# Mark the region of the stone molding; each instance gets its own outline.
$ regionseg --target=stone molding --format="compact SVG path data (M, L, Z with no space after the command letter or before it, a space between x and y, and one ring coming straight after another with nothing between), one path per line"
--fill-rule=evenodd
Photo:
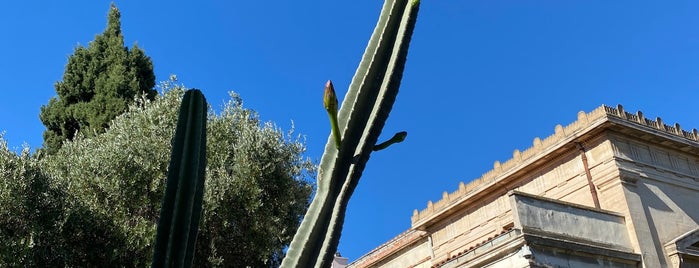
M419 211L415 209L411 218L413 227L426 221L438 215L443 211L485 189L489 187L518 170L551 153L569 142L579 139L586 133L607 122L611 122L634 126L650 133L657 132L668 134L673 137L679 138L699 147L699 132L696 128L689 131L683 130L677 122L671 126L664 123L660 116L653 120L645 118L641 110L634 114L624 111L622 104L615 107L603 105L588 113L582 111L578 112L578 119L567 126L556 125L553 134L543 140L538 137L534 138L532 146L524 151L514 150L512 158L502 163L498 161L494 162L493 169L485 173L479 178L467 184L461 182L457 190L451 193L444 192L441 200L434 202L428 201L426 208ZM625 183L633 183L633 179Z
M380 261L406 247L422 239L427 233L419 230L409 229L383 244L349 264L348 267L367 267L378 261Z

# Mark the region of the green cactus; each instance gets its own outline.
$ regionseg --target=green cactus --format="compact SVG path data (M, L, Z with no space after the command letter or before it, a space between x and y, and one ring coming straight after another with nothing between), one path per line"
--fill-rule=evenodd
M168 172L167 183L160 213L152 262L152 267L190 267L192 264L198 228L202 210L206 161L206 135L207 103L200 90L188 90L184 95L180 109Z
M402 141L407 133L399 133L387 143L375 145L396 98L406 59L410 39L414 28L419 7L419 0L386 0L376 27L339 111L337 123L339 130L328 138L318 174L317 192L292 242L282 263L282 267L329 267L337 248L344 219L346 207L372 151L382 149L393 143ZM326 109L333 108L329 103L325 97ZM342 132L341 137L336 134Z

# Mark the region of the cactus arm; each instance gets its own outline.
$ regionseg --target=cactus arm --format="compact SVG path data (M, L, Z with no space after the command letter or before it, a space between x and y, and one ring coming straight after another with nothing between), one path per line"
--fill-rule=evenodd
M166 189L164 194L158 223L152 263L152 267L188 267L192 265L194 249L202 208L206 159L206 125L207 105L203 94L197 90L189 90L184 95L180 109L173 145L167 180Z
M323 100L324 106L328 114L331 126L331 130L336 147L339 151L341 141L339 128L338 124L338 120L337 109L338 103L334 87L331 81L332 80L328 80L325 87ZM403 131L395 134L392 138L373 147L373 151L377 151L382 150L390 146L390 145L404 141L407 136L407 132Z
M333 255L337 250L347 205L352 194L358 183L365 166L383 128L397 96L407 56L409 44L415 25L419 8L419 1L395 1L397 5L405 8L399 9L393 15L398 20L395 32L387 31L394 35L390 37L382 36L390 43L384 47L384 52L380 46L375 54L387 53L387 62L383 67L383 76L377 89L378 93L374 100L368 120L362 133L360 143L355 152L359 157L355 164L351 166L335 203L329 232L327 234L322 251L326 255L319 267L327 267L331 265L333 259ZM373 77L366 77L365 82Z
M336 147L337 150L339 150L341 141L340 132L338 124L338 102L332 82L329 79L326 83L324 94L324 106L328 114L330 120L331 126L331 130Z
M328 139L318 172L317 191L280 267L329 267L338 246L347 204L357 184L395 100L406 58L409 41L414 27L419 6L417 1L399 0L385 0L379 20L338 114L338 133L343 133L340 140L335 133ZM339 140L341 150L337 150L336 140Z
M375 151L383 150L393 144L403 142L407 136L407 132L406 131L402 131L397 133L390 139L386 141L376 145L375 144L372 150Z

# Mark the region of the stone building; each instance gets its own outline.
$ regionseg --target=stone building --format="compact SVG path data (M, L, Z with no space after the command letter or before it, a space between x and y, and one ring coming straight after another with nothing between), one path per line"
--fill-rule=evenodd
M495 162L493 169L468 184L461 183L455 192L444 192L441 200L427 203L426 209L413 212L411 228L351 263L348 267L648 267L699 267L699 134L696 129L684 131L679 124L667 125L660 118L646 119L641 112L627 113L620 105L616 107L601 106L589 113L579 112L577 121L567 126L556 126L554 134L544 139L535 138L532 147L524 151L515 150L511 159L503 163Z

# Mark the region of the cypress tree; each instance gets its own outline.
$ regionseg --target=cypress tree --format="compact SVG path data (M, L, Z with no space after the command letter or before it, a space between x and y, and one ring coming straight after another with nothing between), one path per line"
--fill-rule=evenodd
M59 149L65 140L72 140L78 131L88 137L104 132L109 126L109 122L117 116L125 112L129 105L137 95L144 94L152 100L157 93L155 89L155 77L151 60L136 44L130 49L124 45L124 38L121 30L120 13L117 7L112 2L108 15L107 28L85 47L79 45L69 58L64 72L62 81L57 82L54 86L58 96L51 98L48 104L41 107L40 118L45 126L43 150L49 154L53 154Z

